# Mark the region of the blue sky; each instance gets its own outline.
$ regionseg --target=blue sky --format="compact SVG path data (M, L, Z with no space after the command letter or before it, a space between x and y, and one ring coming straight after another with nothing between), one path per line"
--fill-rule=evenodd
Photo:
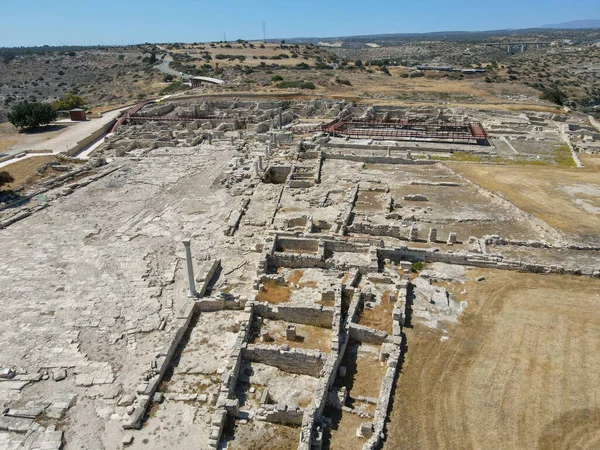
M262 21L266 22L268 38L319 37L397 32L470 31L509 28L525 28L566 21L584 19L600 19L600 0L505 0L500 2L453 0L406 1L398 0L375 0L317 1L285 0L280 2L260 0L214 0L210 1L186 0L106 0L102 1L78 0L22 0L18 1L2 0L0 7L0 46L79 44L124 44L148 42L185 42L221 40L225 32L228 40L262 38Z

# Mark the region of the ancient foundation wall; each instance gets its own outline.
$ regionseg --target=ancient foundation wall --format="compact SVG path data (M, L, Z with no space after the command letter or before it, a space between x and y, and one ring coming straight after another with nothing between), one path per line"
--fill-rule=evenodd
M315 377L319 377L323 367L327 354L321 352L317 350L312 350L293 348L286 349L270 345L252 344L248 344L243 351L243 358L249 361L261 363L278 368L288 373L306 375Z
M334 307L330 307L324 306L316 307L296 305L281 305L277 306L266 303L256 303L255 301L254 306L255 313L262 317L273 320L280 320L295 323L316 326L326 328L332 327L332 322L334 315Z

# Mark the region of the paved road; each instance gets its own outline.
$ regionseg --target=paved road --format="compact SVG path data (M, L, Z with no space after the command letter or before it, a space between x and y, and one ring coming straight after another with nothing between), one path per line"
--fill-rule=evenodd
M58 153L63 152L75 146L80 141L86 138L99 129L114 120L125 110L130 107L126 107L103 114L102 118L90 120L72 125L68 127L58 135L50 139L33 144L27 143L17 144L6 152L12 154L18 153L25 150L52 150L52 153Z
M172 75L178 77L189 77L189 76L170 68L169 66L173 59L170 55L166 54L161 63L155 66L157 69L163 73Z
M46 156L50 154L56 154L67 151L75 146L80 141L86 138L99 129L114 120L125 110L130 108L126 107L103 114L102 118L97 119L93 119L70 126L56 136L33 144L29 143L23 143L17 144L5 152L12 155L19 153L25 150L51 150L51 153L37 154L28 154L21 158L11 160L0 163L0 168L25 158L40 156ZM83 153L83 159L86 159L90 149L95 144L91 144Z
M183 79L187 79L192 78L192 75L182 73L170 68L170 64L174 59L168 54L166 54L160 63L155 66L157 69L163 73L172 75ZM208 77L195 77L210 83L217 84L222 84L225 82L219 79Z

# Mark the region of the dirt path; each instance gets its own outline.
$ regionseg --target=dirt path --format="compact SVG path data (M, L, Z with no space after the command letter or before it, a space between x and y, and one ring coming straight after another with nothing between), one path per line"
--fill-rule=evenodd
M597 312L600 305L600 282L593 279L525 274L485 270L471 270L468 278L484 275L487 279L481 283L468 282L466 298L469 304L459 323L448 327L450 339L442 342L440 332L418 324L412 329L407 329L408 351L396 391L385 449L535 449L600 448L600 317Z

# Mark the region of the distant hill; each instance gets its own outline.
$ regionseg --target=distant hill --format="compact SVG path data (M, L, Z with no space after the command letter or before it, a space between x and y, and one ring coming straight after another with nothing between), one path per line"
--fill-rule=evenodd
M417 33L392 33L348 36L314 37L306 37L284 38L287 44L304 44L322 42L333 42L376 43L382 45L397 45L401 42L440 41L453 42L474 42L501 37L515 36L518 40L522 36L530 35L535 39L539 39L541 32L548 39L562 39L570 37L564 34L575 33L582 29L589 28L600 29L600 20L582 20L548 25L543 27L524 29L510 29L475 31L448 31ZM277 44L282 38L267 40Z
M563 22L563 23L543 25L541 28L550 29L575 29L596 28L600 28L600 20L574 20L576 21Z

